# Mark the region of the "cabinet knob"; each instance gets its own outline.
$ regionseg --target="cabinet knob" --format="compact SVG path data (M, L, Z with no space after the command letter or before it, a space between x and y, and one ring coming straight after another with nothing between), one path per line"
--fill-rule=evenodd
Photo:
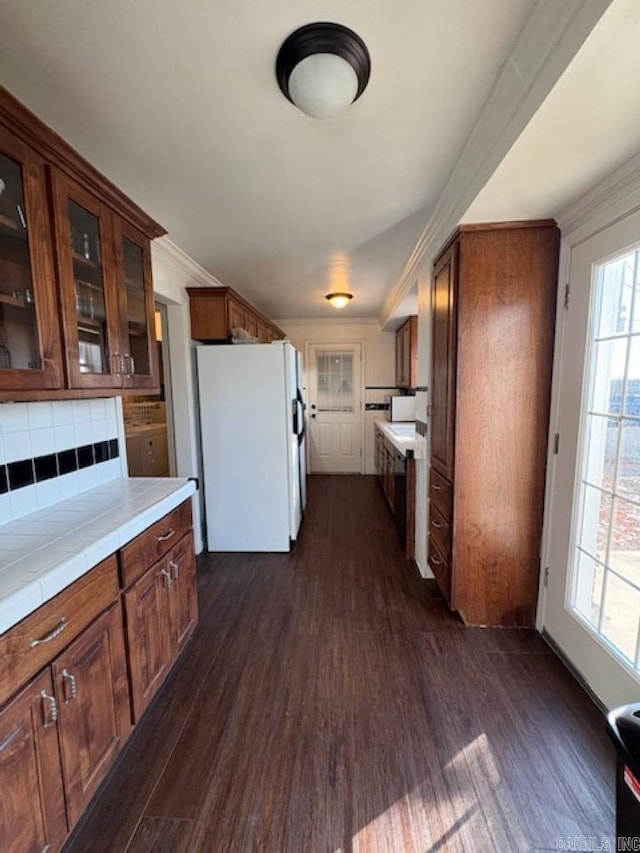
M173 582L177 582L179 579L179 564L174 561L169 561L169 566L171 570Z
M160 569L160 573L164 578L165 585L164 586L165 590L169 590L173 584L173 579L171 573L164 568Z

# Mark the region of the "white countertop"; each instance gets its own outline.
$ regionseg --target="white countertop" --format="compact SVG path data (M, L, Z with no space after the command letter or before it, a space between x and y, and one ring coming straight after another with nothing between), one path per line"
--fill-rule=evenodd
M193 481L179 478L125 478L114 480L0 526L0 633L4 632L47 601L176 507L197 491Z
M393 445L397 449L405 456L409 450L413 450L413 458L418 459L426 458L426 438L416 434L413 438L401 437L393 433L392 428L395 426L409 426L414 424L414 422L392 422L382 419L375 419L374 424L381 430L385 436Z

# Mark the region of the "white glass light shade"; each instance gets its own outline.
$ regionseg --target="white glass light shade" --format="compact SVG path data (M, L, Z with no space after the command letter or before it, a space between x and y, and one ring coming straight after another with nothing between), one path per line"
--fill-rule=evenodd
M356 72L348 62L336 54L328 53L318 53L306 57L295 66L289 77L289 93L292 100L305 114L315 118L328 118L342 111L354 101L358 91L358 80Z
M346 293L331 293L326 296L326 298L334 308L342 308L346 306L350 302L352 298L352 294Z

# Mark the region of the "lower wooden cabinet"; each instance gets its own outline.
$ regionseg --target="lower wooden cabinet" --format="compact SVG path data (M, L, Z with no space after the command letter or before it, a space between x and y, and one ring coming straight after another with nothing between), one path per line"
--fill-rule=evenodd
M59 848L67 834L67 824L58 737L58 704L54 696L51 672L48 668L25 687L0 713L0 846L5 853L41 853Z
M164 680L196 627L198 617L195 560L189 500L154 524L119 552L120 574L125 591L121 595L116 558L111 556L4 634L0 643L0 852L5 853L56 853L113 765L132 728ZM123 605L127 616L126 631L123 616Z
M188 533L180 542L125 591L124 598L127 620L127 636L131 677L134 721L138 720L162 683L197 625L197 597L195 563L192 534Z
M53 664L55 692L59 710L59 737L67 808L70 825L75 824L117 756L131 728L128 685L121 608L119 601L98 618Z

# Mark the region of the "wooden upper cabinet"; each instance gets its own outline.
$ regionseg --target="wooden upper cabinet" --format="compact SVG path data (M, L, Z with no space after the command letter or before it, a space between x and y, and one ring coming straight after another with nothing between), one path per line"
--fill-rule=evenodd
M74 182L58 172L53 172L54 217L67 368L70 388L119 388L122 384L120 353L120 314L118 292L116 288L114 246L111 217L107 208Z
M57 295L55 285L50 216L47 205L44 161L39 155L0 125L0 390L58 389L63 387L64 378Z
M415 388L417 384L417 316L410 316L399 328L396 333L396 385L401 388Z
M70 179L54 171L53 182L55 222L68 375L71 388L155 388L159 381L153 317L153 297L149 240Z
M285 334L279 327L269 320L231 288L225 287L216 288L186 288L190 298L191 328L192 339L204 342L228 342L231 338L233 328L245 329L250 335L262 342L269 342L285 338Z
M0 87L0 399L28 399L72 396L71 392L99 390L104 394L130 389L159 389L151 275L150 240L166 232L76 153L73 149Z
M158 355L155 338L154 305L151 269L150 241L141 233L118 217L114 217L114 231L116 262L116 280L121 302L121 349L124 360L124 387L145 389L156 388L159 382Z

